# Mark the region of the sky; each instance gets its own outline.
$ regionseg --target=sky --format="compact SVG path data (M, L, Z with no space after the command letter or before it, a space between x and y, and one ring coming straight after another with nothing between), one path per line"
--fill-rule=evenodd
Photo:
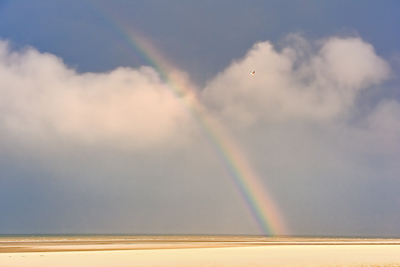
M400 79L400 16L400 1L334 1L318 0L290 1L208 1L43 0L1 0L0 9L0 234L193 234L400 237Z

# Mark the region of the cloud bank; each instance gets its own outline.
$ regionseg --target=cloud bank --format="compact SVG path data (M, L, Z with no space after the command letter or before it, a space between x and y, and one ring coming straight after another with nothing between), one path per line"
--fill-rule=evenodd
M95 230L101 232L170 233L258 234L250 215L213 151L202 137L182 100L175 96L153 68L145 66L137 69L119 68L108 73L79 73L68 67L56 56L29 48L13 52L6 41L0 41L0 128L1 166L11 166L2 169L1 192L7 198L3 205L9 215L2 229L12 229L16 218L36 220L36 225L44 225L42 219L56 218L48 229L67 232ZM385 95L385 83L393 74L388 63L374 51L374 47L358 37L333 37L311 42L293 33L277 47L267 41L255 44L243 58L235 60L195 94L207 113L221 123L236 139L281 209L292 234L353 235L391 235L399 232L400 218L397 211L400 200L398 191L400 170L397 163L400 158L400 105L397 99ZM24 189L47 209L35 212L19 213L22 203L33 210L35 202L21 197ZM21 185L28 181L35 186L36 193ZM63 196L62 201L51 201L56 195ZM119 220L105 219L107 215L113 216ZM78 214L74 222L70 219L73 214ZM21 224L21 228L34 230ZM22 154L25 160L18 163Z
M251 123L260 120L278 120L291 118L300 119L304 118L325 120L341 115L353 107L355 99L360 92L380 83L389 77L390 71L388 64L374 52L372 45L365 43L359 38L343 38L333 37L315 44L310 43L297 35L289 35L287 39L288 45L278 52L270 42L261 42L254 45L244 58L234 62L207 85L203 94L204 100L210 107L214 107L223 116L242 119L243 123ZM247 75L252 70L256 70L256 76Z
M258 43L241 59L235 61L207 84L201 98L213 113L226 123L249 152L252 161L279 200L282 207L294 232L312 234L345 234L361 235L394 231L400 218L395 214L395 207L400 201L393 186L398 184L399 169L395 163L400 159L399 149L400 141L398 110L400 106L398 100L385 96L385 83L393 74L388 63L376 54L372 45L357 37L332 37L312 43L298 35L291 35L277 48L267 41ZM255 69L256 75L249 75Z
M170 141L171 137L179 130L180 126L186 119L179 102L167 88L153 68L145 67L137 69L119 68L108 73L88 73L80 74L65 65L59 57L46 53L41 53L32 48L27 48L22 51L11 51L7 42L0 41L0 93L2 97L0 103L0 118L2 135L12 139L18 136L26 140L36 141L56 139L73 140L80 143L96 145L103 143L123 148L134 149L160 144Z

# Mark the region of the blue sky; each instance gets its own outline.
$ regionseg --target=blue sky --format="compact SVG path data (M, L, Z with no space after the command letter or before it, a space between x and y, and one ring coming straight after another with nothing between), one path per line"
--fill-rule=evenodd
M66 1L0 1L0 214L0 234L69 233L194 234L261 234L251 212L204 134L177 97L171 95L156 66L150 66L143 54L126 41L126 32L139 32L170 64L168 71L177 80L183 80L205 112L232 136L284 217L290 235L398 236L400 220L397 210L400 203L399 180L400 116L399 89L400 55L399 19L400 3L396 1L105 1L98 0ZM256 76L248 75L255 69Z
M359 35L366 41L372 43L379 54L389 57L398 50L400 42L396 29L400 19L396 16L399 6L398 1L373 1L366 3L362 1L300 1L264 1L217 3L213 1L193 1L189 2L175 1L148 1L140 3L136 1L111 3L107 1L65 1L61 0L50 3L46 1L3 1L1 13L1 28L2 38L14 41L17 46L31 45L43 52L49 52L58 55L69 65L81 71L107 71L120 66L139 66L143 63L128 52L119 35L110 23L109 14L115 14L128 25L132 26L146 35L169 57L182 68L189 69L198 82L203 82L225 67L235 58L242 57L255 42L267 40L277 42L290 33L299 32L312 39L318 39L333 35Z

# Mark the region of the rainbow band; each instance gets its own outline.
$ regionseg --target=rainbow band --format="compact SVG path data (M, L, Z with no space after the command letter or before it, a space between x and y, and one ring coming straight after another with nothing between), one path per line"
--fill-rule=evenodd
M251 212L262 234L267 235L279 235L288 234L284 221L273 201L261 183L260 180L236 145L222 129L222 128L205 110L201 104L197 100L195 91L177 77L167 71L173 66L168 63L154 47L144 38L136 33L129 33L121 27L118 27L115 20L110 20L109 26L118 33L120 37L124 40L135 53L140 55L144 63L156 69L159 74L161 79L167 84L173 94L177 97L181 99L186 109L202 131L205 137L218 157L221 163L227 171L232 182L239 192L247 207ZM101 13L98 8L95 8L99 14L106 18L111 17Z
M285 234L286 230L282 218L273 202L260 183L258 178L235 144L221 128L211 120L204 116L202 120L203 128L207 138L214 148L215 152L219 157L220 161L224 166L228 172L231 179L240 193L248 208L252 213L258 226L260 231L265 235L270 234Z

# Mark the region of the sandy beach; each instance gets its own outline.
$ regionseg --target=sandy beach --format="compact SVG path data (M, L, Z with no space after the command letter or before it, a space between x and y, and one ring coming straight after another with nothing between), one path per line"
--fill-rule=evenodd
M400 266L400 239L377 239L287 238L244 237L201 237L188 236L120 237L61 237L1 238L0 243L0 266L108 266L236 266L363 266Z

